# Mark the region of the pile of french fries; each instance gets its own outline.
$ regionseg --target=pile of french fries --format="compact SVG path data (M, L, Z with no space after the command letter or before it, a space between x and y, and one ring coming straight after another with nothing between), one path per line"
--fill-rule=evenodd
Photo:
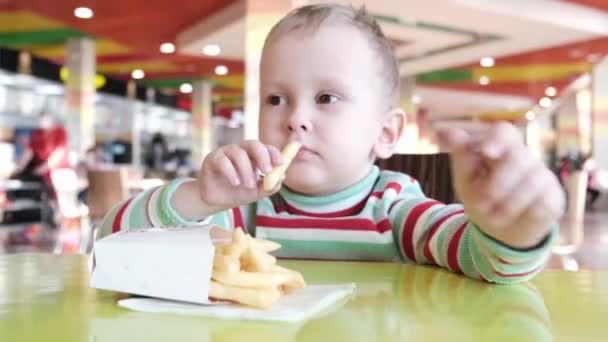
M242 229L238 228L232 232L232 242L224 244L219 243L215 247L216 251L214 257L209 296L214 299L230 301L245 305L263 309L269 309L282 295L305 287L305 283L301 274L295 271L284 268L276 264L276 258L268 253L281 248L279 244L267 240L257 239L245 234Z

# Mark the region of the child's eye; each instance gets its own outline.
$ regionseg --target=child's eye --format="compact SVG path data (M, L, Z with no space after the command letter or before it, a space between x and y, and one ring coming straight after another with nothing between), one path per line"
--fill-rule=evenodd
M335 102L339 100L338 99L336 96L329 94L322 94L318 96L316 100L316 103L321 104L330 104Z
M285 104L287 101L285 97L284 96L276 95L270 95L267 99L267 103L273 106L277 106Z

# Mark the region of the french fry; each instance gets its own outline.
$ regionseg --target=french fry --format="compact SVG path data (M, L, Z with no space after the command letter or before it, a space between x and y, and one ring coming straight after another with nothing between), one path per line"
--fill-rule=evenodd
M247 305L263 309L267 309L271 307L273 303L279 299L281 295L280 291L276 288L269 287L261 289L253 288L246 288L222 284L215 281L211 281L210 286L210 297L217 299L228 300Z
M242 230L243 229L237 228L233 230L232 239L232 243L228 244L221 244L216 247L216 253L228 256L231 256L235 258L239 258L242 253L248 248L249 241Z
M249 248L242 254L240 259L242 266L242 270L250 272L266 272L270 271L271 267L276 263L276 258L270 255L259 250L253 248Z
M229 272L215 271L212 275L212 279L226 285L229 285L248 288L258 288L277 287L281 286L292 279L292 275L285 273L248 272L243 271L235 272Z
M250 248L253 248L267 253L270 252L280 249L281 245L275 242L267 240L259 239L253 237L249 235L246 237L250 240L249 241Z
M300 273L276 265L276 258L268 253L280 248L279 244L268 240L258 239L245 234L243 230L237 228L232 233L231 242L216 245L216 253L214 257L211 280L210 297L218 299L228 300L259 308L269 308L284 293L290 293L305 286L304 279Z
M284 273L290 275L290 279L282 285L282 290L286 293L290 293L298 289L305 288L306 284L302 275L298 272L284 268L278 265L274 265L271 267L271 271L279 273Z
M216 254L213 261L213 271L232 272L236 272L240 271L241 267L240 260L236 258L226 255Z
M289 166L297 154L298 150L301 148L302 144L294 140L289 143L282 151L283 159L283 164L274 168L264 176L263 183L263 187L264 191L269 192L275 188L279 182L282 176L286 171Z

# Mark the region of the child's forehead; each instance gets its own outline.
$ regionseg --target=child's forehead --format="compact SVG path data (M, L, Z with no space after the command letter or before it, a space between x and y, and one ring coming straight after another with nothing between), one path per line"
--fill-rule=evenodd
M333 24L325 24L315 29L302 29L275 36L268 40L264 50L270 49L274 52L285 53L289 54L296 53L302 53L308 55L314 55L330 57L333 59L360 57L365 57L374 52L373 46L363 32L351 25L343 24L339 25ZM352 55L354 51L356 54Z
M281 42L282 38L289 37L299 39L309 39L323 41L323 38L347 38L351 39L355 37L361 38L367 41L369 40L366 34L359 28L355 24L347 22L343 20L339 21L329 21L329 20L316 25L311 24L299 26L289 29L277 31L269 37L267 44L271 43Z

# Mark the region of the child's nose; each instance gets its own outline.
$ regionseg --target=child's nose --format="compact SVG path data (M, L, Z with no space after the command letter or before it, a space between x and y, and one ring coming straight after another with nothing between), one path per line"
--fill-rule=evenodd
M291 124L287 127L290 132L295 132L297 131L308 132L310 127L304 124L296 125Z
M288 124L288 130L291 132L296 132L305 133L310 132L311 128L311 125L309 121L304 117L302 115L294 114L290 120Z

